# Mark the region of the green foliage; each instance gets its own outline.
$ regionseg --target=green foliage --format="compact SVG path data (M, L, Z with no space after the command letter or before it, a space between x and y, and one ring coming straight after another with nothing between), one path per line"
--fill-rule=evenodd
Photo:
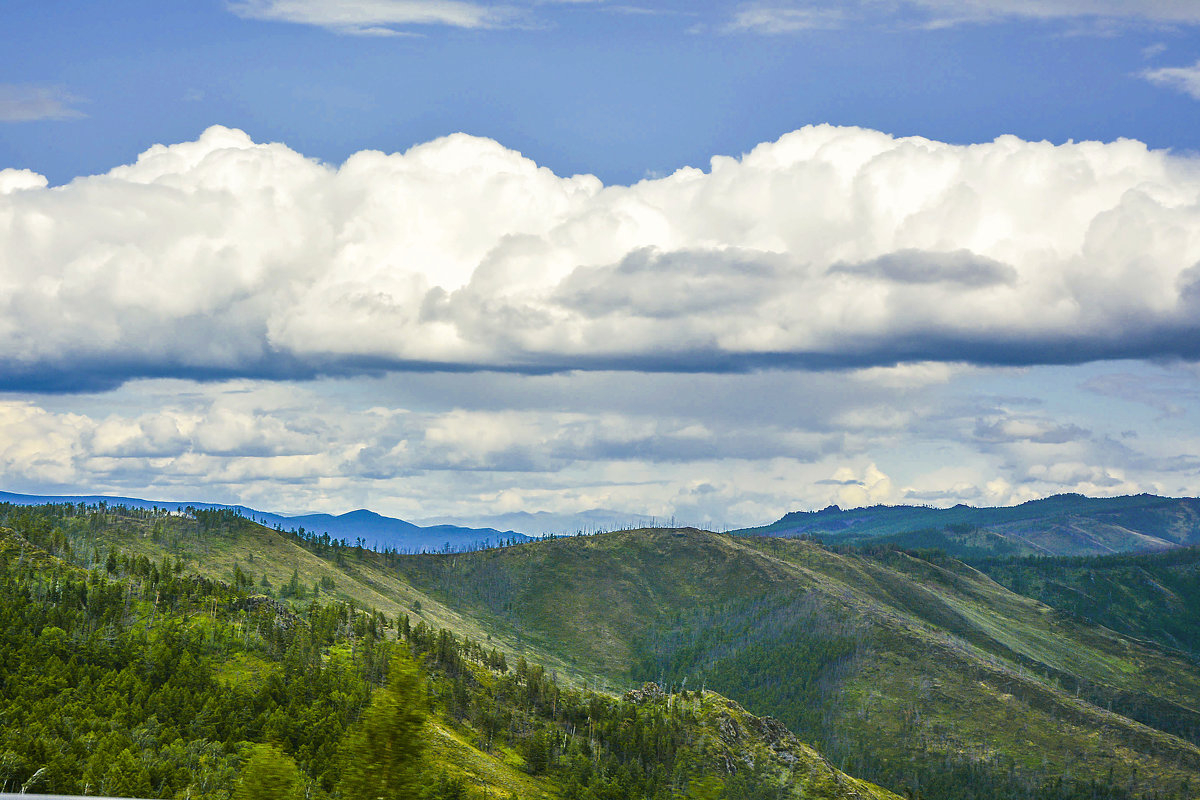
M991 577L1015 592L1032 597L1050 606L1129 635L1154 641L1166 647L1179 649L1200 661L1200 546L1159 553L1135 555L1128 554L1086 558L1036 558L980 561L976 565Z
M343 796L371 800L412 797L416 794L422 767L421 757L425 746L424 721L424 694L421 677L413 660L401 651L396 651L389 664L387 686L375 692L370 705L343 745L343 776L338 788Z
M836 677L853 658L861 637L853 625L826 612L812 595L773 595L751 601L731 602L715 608L698 608L677 615L670 625L654 631L640 643L632 676L635 681L660 680L672 686L700 688L705 686L779 718L789 728L815 740L823 729L830 702L836 702Z
M785 800L787 796L785 786L772 774L762 766L761 761L740 771L727 780L723 789L722 800Z
M259 744L254 746L243 768L233 795L233 800L306 800L306 781L294 760L274 745Z
M394 654L410 653L424 677L413 707L425 711L423 768L413 772L413 796L430 800L516 796L581 800L707 796L741 800L886 796L829 768L775 723L754 719L700 687L730 692L754 712L778 716L849 771L928 799L1189 798L1194 750L1160 730L1195 738L1197 670L1163 652L1041 609L941 553L902 551L892 543L842 552L805 542L734 538L695 531L647 531L549 541L485 553L406 557L371 552L305 533L271 532L231 514L182 516L99 507L0 508L0 522L18 526L22 535L0 537L0 788L83 793L121 785L149 797L229 798L254 743L271 743L300 770L311 800L343 798L369 729L386 731L383 688ZM1143 602L1152 580L1192 606L1187 563L1129 563L1110 573L1089 562L1064 562L1059 582L1094 596L1096 614L1105 607L1090 585L1137 586L1138 603L1112 603L1136 633L1175 606ZM666 692L622 699L581 689L584 679L612 686L632 675L665 682ZM1055 565L1029 561L1026 592L1051 583ZM549 654L570 671L566 682L536 662ZM964 525L941 528L969 543L984 534ZM396 620L349 603L388 602ZM1176 640L1189 631L1185 608Z
M378 643L379 627L353 618L345 606L311 607L300 617L205 578L181 576L142 557L109 554L118 567L113 574L70 567L19 537L0 534L0 663L5 664L0 689L0 784L17 789L41 770L37 788L41 791L151 797L187 794L194 798L229 798L245 742L277 741L319 783L330 789L337 774L336 751L346 729L366 705L370 687L365 676L382 670L388 651ZM218 665L242 652L277 666L260 680L224 687L218 679ZM352 631L360 645L353 663L327 653L329 646Z

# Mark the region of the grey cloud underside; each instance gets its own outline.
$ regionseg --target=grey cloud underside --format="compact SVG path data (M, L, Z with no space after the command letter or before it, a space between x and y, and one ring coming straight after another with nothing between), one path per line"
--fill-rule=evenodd
M925 252L914 250L901 250L872 260L855 264L836 264L830 268L830 272L896 282L900 284L924 284L947 283L976 288L999 285L1010 285L1016 282L1019 274L1012 266L962 250L951 252Z
M1200 328L1179 326L1117 334L1104 339L1065 336L1052 338L1029 336L1006 339L966 338L925 334L880 340L847 337L843 350L802 352L728 352L715 349L588 356L489 364L399 360L379 357L305 356L278 354L230 367L215 367L202 364L147 361L108 361L101 359L31 364L0 361L0 391L42 393L107 392L130 380L166 377L212 383L242 378L278 381L303 381L333 377L381 376L388 373L499 373L533 376L580 372L708 374L743 374L772 370L842 371L925 362L939 362L1008 367L1047 365L1073 365L1106 360L1200 360Z
M1051 144L1007 137L967 148L859 129L819 126L796 131L737 158L715 158L708 172L690 168L630 186L604 186L590 175L562 178L490 140L457 134L396 154L360 152L338 167L316 163L280 144L256 144L241 132L213 127L196 141L152 148L131 165L55 188L27 171L0 170L0 390L47 393L107 390L136 378L304 380L393 373L480 372L544 375L567 372L744 373L768 370L835 371L925 362L1012 366L1132 359L1200 359L1200 159L1149 150L1138 142Z

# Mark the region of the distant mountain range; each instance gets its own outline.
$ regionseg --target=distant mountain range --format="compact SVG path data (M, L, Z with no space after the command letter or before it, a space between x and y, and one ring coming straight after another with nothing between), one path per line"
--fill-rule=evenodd
M543 511L534 512L522 511L454 520L458 523L479 527L490 527L502 530L512 529L535 535L553 533L558 535L591 534L602 532L649 527L654 527L662 521L650 516L597 508L575 513L558 513ZM418 521L419 524L450 524L445 518L433 518Z
M1009 507L974 507L959 505L944 509L914 506L874 506L849 510L833 506L818 511L789 513L771 525L742 529L734 534L785 537L807 536L829 544L892 545L907 548L939 548L959 558L1034 555L1098 555L1127 552L1151 552L1200 544L1200 499L1161 497L1147 494L1106 498L1092 498L1077 494L1064 494Z
M973 507L875 506L845 510L833 505L819 511L793 511L771 524L732 531L734 535L814 538L828 544L862 546L887 545L910 549L939 549L964 560L1033 555L1073 556L1136 552L1156 552L1200 543L1200 499L1142 495L1096 499L1076 494L1064 494L1009 507ZM653 518L600 509L574 514L514 512L470 520L469 526L431 519L419 524L361 509L339 515L321 514L287 515L237 505L176 501L155 501L113 496L44 496L0 492L0 501L22 505L73 503L123 505L131 508L202 509L232 509L268 527L322 533L376 549L393 548L405 552L467 551L534 539L528 533L565 535L657 526Z
M447 524L424 526L361 509L340 515L312 514L289 516L236 505L175 501L150 501L134 498L92 495L88 496L47 496L18 494L0 491L0 501L20 505L33 505L67 503L94 505L100 503L143 509L157 508L180 511L189 507L203 510L218 509L231 509L267 527L325 533L336 539L344 539L353 544L361 538L366 546L375 549L393 548L403 552L429 552L474 550L497 546L512 541L529 541L532 537L510 530L503 531L488 527L474 528Z

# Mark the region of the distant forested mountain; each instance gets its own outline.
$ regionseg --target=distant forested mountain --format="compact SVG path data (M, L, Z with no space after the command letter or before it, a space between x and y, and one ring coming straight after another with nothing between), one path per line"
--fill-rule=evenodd
M1151 552L1200 543L1200 498L1172 498L1144 495L1094 499L1076 494L1064 494L1009 507L974 507L959 505L944 509L915 506L876 506L846 510L833 506L814 512L793 511L772 524L739 530L736 534L783 537L808 537L834 544L886 544L904 548L937 548L960 557L1039 555L1099 555L1124 552Z

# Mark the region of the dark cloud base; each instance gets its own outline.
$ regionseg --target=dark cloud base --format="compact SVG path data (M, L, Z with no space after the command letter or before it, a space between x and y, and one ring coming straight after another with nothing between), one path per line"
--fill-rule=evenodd
M647 354L531 359L523 362L491 364L403 360L355 356L303 358L283 353L236 367L93 359L86 362L37 364L0 362L0 391L37 394L104 393L136 379L181 379L202 382L248 379L272 381L308 381L318 379L380 376L390 373L500 373L535 376L577 372L617 372L681 374L734 374L773 370L829 372L933 362L995 367L1066 366L1102 361L1200 361L1200 330L1180 327L1146 329L1102 339L1084 337L971 339L922 335L882 342L848 338L835 350L826 351L737 353L719 350L696 350Z

